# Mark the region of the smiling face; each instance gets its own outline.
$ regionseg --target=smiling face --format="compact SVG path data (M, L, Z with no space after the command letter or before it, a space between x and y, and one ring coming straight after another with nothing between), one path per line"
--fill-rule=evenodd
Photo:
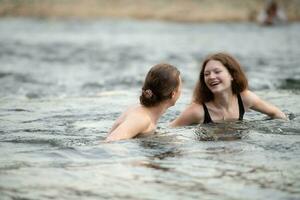
M248 82L246 77L238 61L229 54L220 52L215 54L210 55L203 61L202 66L200 73L198 77L198 81L194 89L193 96L193 101L200 104L203 103L208 102L214 99L214 93L222 91L225 89L230 89L234 94L238 94L248 88ZM206 76L204 74L206 71Z
M227 90L231 90L231 86L233 78L227 69L220 61L215 60L212 60L208 61L205 67L204 74L204 81L209 90L214 94L217 93L222 92Z

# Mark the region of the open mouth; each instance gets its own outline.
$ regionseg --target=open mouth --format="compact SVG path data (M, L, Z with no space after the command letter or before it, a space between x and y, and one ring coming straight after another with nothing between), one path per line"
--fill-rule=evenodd
M213 87L219 85L221 83L219 81L215 81L210 83L209 82L209 86Z

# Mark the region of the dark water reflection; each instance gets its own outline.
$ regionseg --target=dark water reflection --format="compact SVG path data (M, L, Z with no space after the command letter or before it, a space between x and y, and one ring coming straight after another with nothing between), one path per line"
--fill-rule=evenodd
M216 141L220 140L225 141L229 141L242 139L242 137L245 137L248 132L249 128L242 123L238 122L229 122L227 123L212 124L204 125L200 125L195 129L195 133L198 139L202 141Z
M65 21L4 18L0 20L0 194L3 199L217 199L299 199L300 177L299 155L300 151L300 113L299 100L300 60L299 35L300 25L296 23L277 27L267 28L247 23L222 23L192 24L168 23L150 21L144 22L131 20ZM247 112L243 122L230 122L211 125L193 126L172 129L168 127L169 122L177 116L190 100L193 86L196 80L200 61L207 53L225 50L234 54L245 67L251 88L260 96L281 108L289 115L290 121L270 120L256 112ZM184 81L183 93L176 106L171 108L161 119L156 135L111 143L102 142L113 122L126 107L137 102L143 78L149 67L158 62L169 62L179 67Z

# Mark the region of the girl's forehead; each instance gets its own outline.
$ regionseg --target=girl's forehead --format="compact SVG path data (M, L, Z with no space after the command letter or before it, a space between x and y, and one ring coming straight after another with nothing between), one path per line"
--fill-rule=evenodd
M209 61L208 61L205 67L205 70L204 71L212 70L216 68L216 69L220 68L224 68L224 65L219 61L215 60L211 60Z

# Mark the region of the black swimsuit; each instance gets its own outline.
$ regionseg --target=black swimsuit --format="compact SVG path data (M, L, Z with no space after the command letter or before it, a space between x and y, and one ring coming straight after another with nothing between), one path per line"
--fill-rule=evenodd
M237 94L239 109L239 120L243 120L243 117L245 112L242 99L240 95L241 94ZM202 123L206 124L209 123L213 123L212 119L211 118L207 108L205 104L203 102L202 106L203 104L204 112L204 122Z

